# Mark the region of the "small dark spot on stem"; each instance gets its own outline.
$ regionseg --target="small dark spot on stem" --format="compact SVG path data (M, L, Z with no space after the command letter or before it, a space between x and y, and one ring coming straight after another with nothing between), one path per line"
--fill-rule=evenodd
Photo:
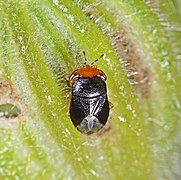
M21 120L21 116L19 116L24 109L25 109L25 105L23 104L22 103L20 96L18 95L16 90L14 86L12 85L11 81L8 80L3 77L0 76L0 127L5 128L18 128ZM23 106L23 110L21 109Z
M9 103L4 103L6 104L0 104L0 117L10 118L14 118L18 116L21 112L20 107L18 105L14 105Z

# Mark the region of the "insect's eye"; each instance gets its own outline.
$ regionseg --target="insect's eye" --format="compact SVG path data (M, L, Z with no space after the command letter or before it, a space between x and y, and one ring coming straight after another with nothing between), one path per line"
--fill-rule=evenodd
M70 75L69 80L72 84L78 77L79 77L81 76L76 74L77 70L75 71Z
M107 78L104 72L100 70L99 69L99 74L96 76L100 77L103 81L106 81Z

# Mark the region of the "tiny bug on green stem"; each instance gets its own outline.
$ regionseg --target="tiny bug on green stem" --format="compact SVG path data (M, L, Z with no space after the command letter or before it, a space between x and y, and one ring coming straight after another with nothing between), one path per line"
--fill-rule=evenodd
M77 129L82 133L86 134L90 134L98 132L106 123L109 115L109 104L107 94L107 90L105 80L106 82L106 77L105 73L93 65L98 59L95 60L91 65L87 65L87 61L86 56L85 59L85 63L83 67L81 67L76 70L71 74L69 79L72 84L71 91L70 114L70 115L72 122ZM101 58L104 56L102 55L99 57ZM84 56L85 56L85 52L83 52Z

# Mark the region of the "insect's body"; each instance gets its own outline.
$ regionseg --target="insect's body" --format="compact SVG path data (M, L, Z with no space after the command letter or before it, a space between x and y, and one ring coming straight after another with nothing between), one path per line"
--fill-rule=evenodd
M73 72L70 76L70 81L72 84L72 90L71 94L72 94L70 105L70 116L73 123L76 128L81 132L85 134L90 134L94 133L98 131L106 124L109 114L109 104L107 96L106 82L106 76L103 71L100 70L95 67L89 65L85 65L85 66L78 69Z
M79 131L83 133L88 134L94 133L100 130L107 121L109 114L109 105L107 95L106 85L104 81L99 77L87 78L79 77L72 85L72 97L70 105L70 116L74 125Z

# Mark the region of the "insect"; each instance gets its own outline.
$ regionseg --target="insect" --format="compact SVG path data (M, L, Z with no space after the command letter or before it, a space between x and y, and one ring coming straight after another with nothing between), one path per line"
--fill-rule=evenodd
M82 133L86 134L90 134L98 132L106 123L109 115L109 104L107 94L107 90L105 80L106 82L106 77L105 73L96 67L95 67L94 63L99 59L103 57L103 55L99 56L101 57L97 59L90 65L87 65L87 60L85 54L85 52L83 52L85 58L85 62L84 66L79 68L72 73L69 78L69 79L72 84L71 90L71 94L70 109L69 108L70 116L71 120L75 127Z

